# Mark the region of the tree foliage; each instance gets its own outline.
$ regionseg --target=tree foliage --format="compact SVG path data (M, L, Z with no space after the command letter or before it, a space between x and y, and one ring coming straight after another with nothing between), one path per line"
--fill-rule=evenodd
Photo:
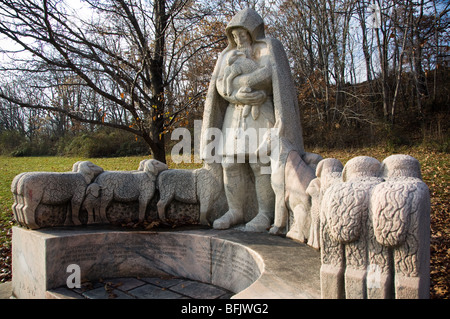
M299 93L299 100L304 121L306 141L319 140L323 143L328 133L330 146L348 146L348 141L336 145L338 139L348 137L354 141L369 141L363 136L371 136L375 142L380 136L395 136L402 132L416 136L420 130L425 136L425 128L440 118L448 118L448 106L450 95L448 90L449 52L449 3L437 0L424 0L420 1L402 0L389 1L381 0L292 0L275 2L279 12L270 23L272 34L282 39L287 47ZM440 133L446 131L442 126Z
M287 51L297 89L306 143L328 146L344 146L378 141L380 136L401 142L402 137L435 135L443 145L448 145L449 66L449 4L440 0L290 0L286 1L226 0L211 2L189 0L153 1L107 0L80 0L79 4L65 0L0 0L0 38L5 45L0 49L0 130L17 132L31 141L42 136L57 138L70 134L93 132L101 125L126 131L144 140L156 158L165 161L167 135L175 127L192 125L194 119L201 118L205 96L218 53L226 46L224 32L226 24L237 11L248 6L255 8L266 21L266 33L281 40Z
M0 91L0 96L5 101L25 108L43 110L55 119L62 114L72 121L112 127L128 131L143 138L150 147L155 158L165 161L165 151L164 134L188 104L177 101L179 95L190 93L172 91L184 80L180 75L193 59L222 39L214 33L199 33L194 26L211 14L211 7L197 5L192 1L138 1L116 0L111 1L93 0L83 1L78 13L64 1L46 0L41 1L1 0L0 5L0 34L14 44L13 48L2 50L10 59L10 63L2 65L2 75L8 79Z

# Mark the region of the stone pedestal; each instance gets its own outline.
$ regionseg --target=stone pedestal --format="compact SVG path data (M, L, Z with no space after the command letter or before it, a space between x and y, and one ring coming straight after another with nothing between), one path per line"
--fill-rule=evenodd
M197 229L174 231L129 231L122 229L111 229L88 227L73 229L56 228L44 230L28 230L21 227L13 227L13 278L12 282L13 296L17 298L46 298L48 290L66 285L67 278L73 273L67 271L68 265L75 264L80 267L81 282L100 278L165 276L169 275L214 284L236 293L233 298L320 298L320 256L318 252L304 244L266 234L249 234L236 230L221 231L206 229Z

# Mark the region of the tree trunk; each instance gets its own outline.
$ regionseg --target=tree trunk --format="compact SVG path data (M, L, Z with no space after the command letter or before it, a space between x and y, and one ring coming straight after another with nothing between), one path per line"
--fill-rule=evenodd
M387 77L388 67L386 59L387 59L386 36L383 32L383 42L381 43L379 32L379 29L377 28L375 33L376 35L377 43L379 54L380 63L381 71L381 80L383 103L383 114L385 121L388 121L389 116L388 105L389 101L388 96L388 89Z
M153 119L152 132L150 132L151 144L148 142L151 148L154 158L162 162L166 163L165 154L165 140L163 132L164 132L164 112L165 108L164 91L164 60L165 34L167 23L167 17L166 13L165 0L157 0L154 5L155 21L155 32L154 53L150 61L150 65L152 96L152 101L154 113Z

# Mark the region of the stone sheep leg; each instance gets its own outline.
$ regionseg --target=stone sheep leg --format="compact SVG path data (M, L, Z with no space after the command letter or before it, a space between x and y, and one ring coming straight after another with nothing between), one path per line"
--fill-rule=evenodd
M319 200L320 192L320 178L316 178L311 181L306 190L306 193L310 196L311 200L311 211L310 209L311 221L310 232L309 232L307 244L312 247L318 249L320 248L320 204Z
M92 183L87 187L86 192L86 197L83 203L83 208L85 208L88 213L88 225L93 224L100 223L101 219L99 213L100 213L101 197L101 186L96 183Z
M392 254L390 249L380 244L376 239L374 235L373 222L373 215L371 210L369 208L369 217L367 222L368 236L368 260L366 286L367 284L367 299L392 299L393 283L393 271L392 267L393 263ZM372 197L378 193L377 187L381 184L376 184L372 190L370 202L374 198Z

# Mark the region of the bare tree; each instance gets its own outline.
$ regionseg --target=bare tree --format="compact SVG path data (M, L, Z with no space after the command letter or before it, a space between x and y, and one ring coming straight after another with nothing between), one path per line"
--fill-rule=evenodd
M179 113L179 108L173 106L168 98L170 86L177 78L189 60L196 57L195 53L209 47L204 45L199 47L200 42L209 44L220 40L212 34L192 35L190 44L178 42L179 35L190 31L186 27L191 21L196 21L214 12L207 6L196 6L193 1L183 0L164 1L86 0L82 5L88 9L79 11L88 13L83 15L73 11L65 1L48 0L0 0L0 35L16 45L11 49L2 49L10 57L11 63L2 65L1 72L4 82L0 91L0 98L25 108L31 108L57 112L77 121L121 129L142 137L149 146L156 159L165 161L165 133ZM6 87L13 84L13 76L19 72L29 85L33 84L33 90L13 95ZM84 95L91 98L74 104L68 101L62 90L71 86L82 88ZM188 45L197 46L197 52L186 53ZM186 13L194 10L197 16L189 18ZM183 32L175 33L178 28L184 28Z

